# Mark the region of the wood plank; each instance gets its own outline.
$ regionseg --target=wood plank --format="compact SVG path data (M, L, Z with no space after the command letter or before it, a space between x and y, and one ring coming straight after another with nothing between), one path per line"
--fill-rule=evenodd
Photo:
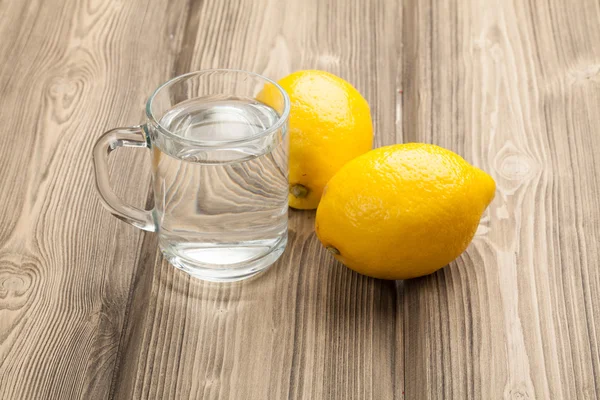
M151 24L168 25L165 2L123 1L33 1L1 2L0 5L0 93L2 99L0 135L3 144L0 148L0 240L0 399L43 399L108 398L131 280L141 244L141 232L119 222L102 209L95 193L91 157L92 144L102 131L115 126L139 123L144 100L149 90L170 74L163 63L139 62L154 53L169 58L169 39L145 27ZM144 159L142 152L124 152L112 166L115 186L134 204L143 204L149 182L149 173L129 176Z
M571 399L598 398L600 392L598 334L600 327L600 274L598 267L600 228L600 168L595 151L600 148L600 136L596 133L600 120L600 46L600 7L597 2L582 0L568 6L559 0L532 2L479 1L447 2L406 0L404 14L404 139L431 142L453 149L492 174L498 185L497 195L468 251L450 266L429 277L405 282L404 315L406 398L415 399Z
M158 257L154 240L148 238L137 271L112 392L116 398L279 399L315 399L319 398L370 399L400 398L403 388L402 347L396 283L369 279L351 272L335 262L322 248L313 232L314 212L292 211L290 217L290 240L284 256L265 274L247 282L224 285L207 283L191 279ZM373 5L358 1L337 1L281 2L272 0L248 1L239 2L191 1L174 32L179 48L174 73L213 67L241 68L258 72L276 79L298 69L321 68L341 75L357 86L372 104L379 145L396 141L396 104L397 92L400 6L394 2Z
M448 3L416 0L369 2L335 0L282 3L272 0L232 2L206 1L45 1L0 2L0 57L8 62L0 63L0 137L5 145L0 148L0 373L0 399L151 398L389 399L404 398L598 398L600 392L598 334L600 273L596 267L600 234L600 165L597 161L600 90L600 4L585 0L567 8L558 0L537 2L469 1ZM469 250L449 267L429 277L400 283L372 280L347 271L324 252L313 233L314 212L291 212L289 247L282 259L267 273L251 281L228 286L195 281L168 265L156 252L156 239L118 221L102 210L95 195L90 158L92 142L106 128L140 122L144 100L154 87L172 75L207 67L245 68L276 78L300 68L322 68L347 78L369 99L374 117L377 146L402 141L425 141L451 148L494 175L499 190ZM113 182L119 194L134 204L143 204L148 189L147 156L141 152L120 151L112 165Z

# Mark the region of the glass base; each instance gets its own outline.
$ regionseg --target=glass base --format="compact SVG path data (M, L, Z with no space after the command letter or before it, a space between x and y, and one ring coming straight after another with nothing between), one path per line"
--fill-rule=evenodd
M168 248L161 249L164 256L172 265L196 278L208 281L219 282L232 282L247 279L264 271L280 257L285 249L287 242L287 234L274 244L270 243L270 247L260 246L247 246L243 244L212 246L188 244L185 248L179 247L176 252Z

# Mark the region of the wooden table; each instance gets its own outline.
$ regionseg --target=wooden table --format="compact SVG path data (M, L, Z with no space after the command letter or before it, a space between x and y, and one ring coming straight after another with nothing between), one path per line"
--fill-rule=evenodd
M484 1L245 0L1 0L0 5L0 279L0 399L508 399L596 399L600 397L600 38L600 4L594 0ZM94 189L90 147L107 128L140 123L145 99L158 84L183 72L212 67L242 68L277 78L298 69L319 68L338 74L353 83L371 103L377 146L418 140L450 148L493 175L499 188L471 246L459 259L432 276L403 282L380 281L360 276L341 266L321 247L313 231L314 212L290 212L290 245L281 260L259 279L229 286L198 281L169 266L157 252L157 239L115 219L101 208ZM125 149L114 157L111 171L119 196L142 207L149 196L148 153Z

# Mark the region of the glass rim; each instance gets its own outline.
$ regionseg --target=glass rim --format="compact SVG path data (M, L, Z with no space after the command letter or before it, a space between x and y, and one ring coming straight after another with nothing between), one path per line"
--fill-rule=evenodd
M286 91L276 82L260 74L240 69L215 68L213 69L206 69L189 72L172 78L158 86L151 94L146 103L145 112L147 117L158 130L163 134L177 140L191 143L205 147L218 147L224 145L245 143L259 139L272 133L280 129L285 123L289 117L291 105L289 97ZM157 120L152 111L153 101L160 91L173 84L186 79L192 76L205 74L214 72L226 72L241 73L256 78L260 79L274 86L283 97L284 104L283 111L277 120L269 127L257 133L246 138L231 140L221 140L209 141L184 138L176 134L165 127Z

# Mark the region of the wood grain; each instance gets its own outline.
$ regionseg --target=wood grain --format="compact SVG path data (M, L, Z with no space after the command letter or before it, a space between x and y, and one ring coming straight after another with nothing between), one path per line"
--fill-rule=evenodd
M600 327L598 255L600 167L593 152L600 148L600 138L595 130L598 121L600 48L595 44L600 37L598 2L578 1L572 7L555 0L535 2L469 1L448 3L409 0L405 3L404 48L404 130L407 139L434 143L453 149L492 174L497 181L497 194L469 250L454 263L434 275L405 283L404 303L406 396L412 399L585 399L598 398L600 388L597 332Z
M312 399L323 398L389 399L401 397L402 383L401 333L397 331L398 312L396 284L361 277L336 264L320 245L314 234L314 212L292 212L290 218L290 240L286 254L268 273L253 280L234 285L218 285L199 282L174 269L160 257L155 258L154 277L139 276L140 283L133 291L113 392L116 398ZM326 69L345 77L356 85L375 107L383 108L395 103L397 93L395 86L397 60L395 35L380 41L374 24L392 32L398 8L378 9L356 2L361 8L347 7L345 1L323 3L317 1L306 3L247 2L194 2L187 7L189 13L174 35L179 41L181 50L174 67L176 73L214 67L239 68L256 71L276 79L297 69L308 68ZM385 113L375 122L385 133L378 137L379 143L393 143L395 139L395 113ZM380 52L394 58L392 65L379 65L375 62ZM150 256L156 253L156 239L150 239L145 249ZM145 262L137 267L140 274L149 273L152 266ZM333 29L332 20L343 20Z
M599 310L600 166L598 162L600 109L600 4L591 0L523 2L469 0L456 2L327 0L292 1L140 0L30 0L14 2L0 1L0 140L0 366L0 399L589 399L600 398ZM276 79L300 68L326 69L351 81L371 103L378 146L405 141L431 142L452 149L493 175L499 188L471 246L456 262L428 277L402 282L379 281L360 276L339 265L323 250L313 232L314 213L291 211L289 249L268 272L250 281L222 286L193 279L162 261L154 234L144 234L106 214L95 197L90 148L100 132L112 127L140 123L144 100L159 83L183 72L212 67L249 69ZM148 155L141 151L120 151L112 161L112 181L117 193L135 205L150 204Z
M109 217L98 202L92 177L91 150L94 139L103 131L111 127L139 121L146 91L169 75L164 64L150 65L138 62L150 52L169 56L169 43L160 34L141 29L150 21L166 26L168 19L163 6L153 3L108 1L104 2L70 1L60 2L21 1L2 3L0 14L1 51L0 78L1 117L0 135L3 145L0 150L0 271L0 399L45 399L108 398L132 275L140 254L141 233ZM114 185L134 203L143 203L149 182L149 174L128 176L143 161L141 152L132 153L113 166ZM138 46L141 38L146 46Z

